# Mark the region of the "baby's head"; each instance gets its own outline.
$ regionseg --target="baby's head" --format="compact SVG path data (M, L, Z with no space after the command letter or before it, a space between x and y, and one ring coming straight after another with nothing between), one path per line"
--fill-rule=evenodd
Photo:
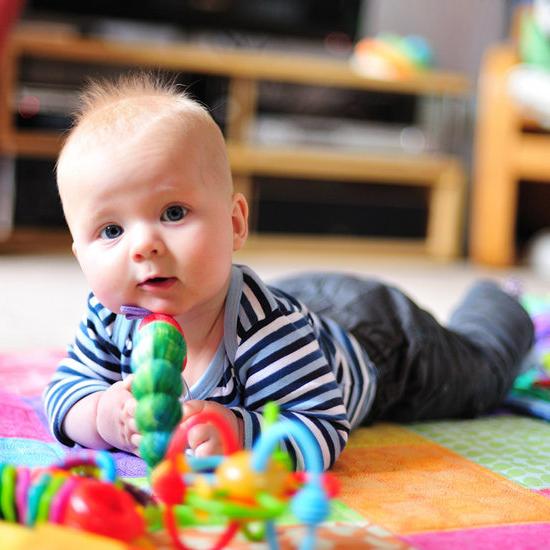
M202 307L224 298L229 282L232 253L244 244L247 234L247 205L243 195L233 193L232 182L223 136L207 111L174 86L161 83L146 74L122 78L112 83L94 83L83 93L82 108L60 154L57 169L58 186L65 214L73 239L73 250L94 293L105 306L116 312L124 304L137 305L156 311L176 315L199 315Z

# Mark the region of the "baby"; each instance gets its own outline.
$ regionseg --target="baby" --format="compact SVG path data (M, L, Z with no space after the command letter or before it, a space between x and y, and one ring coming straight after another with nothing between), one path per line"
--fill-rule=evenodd
M351 428L380 419L404 421L480 414L497 405L506 394L533 339L532 322L516 300L488 281L473 287L445 328L398 290L377 282L340 274L309 274L280 281L275 287L267 286L250 268L232 264L232 254L246 242L248 209L245 198L234 191L222 134L205 109L175 87L158 82L144 74L92 86L83 95L82 108L60 154L57 169L58 188L73 241L73 251L91 288L85 317L45 393L46 410L54 436L63 444L100 448L116 448L137 453L140 438L134 418L136 403L131 393L131 354L138 323L119 314L124 304L172 315L183 328L188 348L188 360L183 376L193 398L183 405L183 423L203 409L216 411L226 418L245 447L250 447L261 431L264 404L275 400L283 416L303 424L318 441L325 467L330 468L345 446ZM189 431L189 446L198 457L222 452L221 439L211 424L198 424ZM284 445L298 469L304 467L304 457L291 437Z

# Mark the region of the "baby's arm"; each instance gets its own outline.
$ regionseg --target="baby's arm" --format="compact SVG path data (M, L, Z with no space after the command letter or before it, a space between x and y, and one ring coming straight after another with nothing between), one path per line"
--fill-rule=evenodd
M96 423L98 405L101 395L105 392L96 392L85 397L73 405L71 409L66 414L63 428L68 437L77 443L85 447L96 449L104 449L109 448L109 444L99 435Z
M296 313L284 314L280 312L273 312L272 316L243 334L241 345L242 352L237 352L235 367L238 376L243 398L242 406L231 408L235 415L242 419L244 447L250 448L261 432L263 421L263 409L267 402L272 401L278 404L281 418L299 423L311 433L319 445L325 470L330 468L345 446L350 430L350 425L342 398L342 392L313 331L306 318ZM299 444L290 437L282 446L290 455L297 469L303 469L308 458L303 456Z
M102 307L91 294L88 301L88 311L80 325L73 344L68 348L67 356L61 361L53 377L44 392L45 407L52 433L61 443L71 446L76 442L93 448L105 448L123 440L120 429L122 421L132 431L132 424L128 422L133 417L129 389L129 381L121 381L121 352L113 342L112 333L116 315ZM125 438L131 438L131 434Z
M65 417L63 429L67 436L80 445L95 449L116 448L137 454L140 436L137 431L135 416L136 403L131 393L131 377L127 377L125 380L117 382L104 391L96 392L87 396L74 404Z

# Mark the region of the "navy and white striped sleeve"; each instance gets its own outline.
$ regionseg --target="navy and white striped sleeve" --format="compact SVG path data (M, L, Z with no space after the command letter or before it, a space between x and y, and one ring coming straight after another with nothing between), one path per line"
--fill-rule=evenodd
M250 448L261 432L263 407L271 400L279 405L281 416L302 424L312 434L319 445L325 470L332 466L347 442L350 426L342 399L342 394L333 372L320 348L311 326L301 312L285 312L276 309L269 315L252 323L240 343L235 362L236 373L244 390L243 407L230 407L243 419L245 447ZM307 457L303 456L299 443L289 437L283 446L289 453L297 469L303 470L307 464Z
M88 298L88 311L79 326L74 343L69 346L66 357L60 362L54 375L44 392L45 409L51 431L56 439L66 445L73 446L74 442L63 432L63 422L67 413L76 402L95 392L104 390L121 378L120 359L120 352L112 341L112 329L116 315L102 306L91 293Z

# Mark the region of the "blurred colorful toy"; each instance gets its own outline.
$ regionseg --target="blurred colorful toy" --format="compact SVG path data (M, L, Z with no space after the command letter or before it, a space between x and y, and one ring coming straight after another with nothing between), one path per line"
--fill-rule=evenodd
M337 493L336 479L323 471L319 446L311 434L300 424L286 420L274 423L264 430L251 451L240 450L230 427L223 417L209 413L199 413L175 433L164 461L155 468L151 476L153 493L164 505L164 521L176 549L185 550L189 548L180 540L177 517L186 518L196 526L198 517L207 522L210 516L224 520L228 525L212 549L223 548L239 530L250 540L267 540L270 549L278 548L274 521L290 508L295 517L309 528L300 546L302 550L315 548L316 528L329 514L329 499ZM212 422L222 434L226 455L204 459L198 459L182 454L189 429L201 422ZM306 461L307 473L295 473L288 470L287 463L275 452L278 443L287 436L293 437L298 444ZM254 530L250 526L259 522L264 523L262 528Z
M173 318L167 315L150 313L140 323L137 341L132 353L132 369L135 375L132 385L132 392L137 401L136 422L142 437L139 449L141 456L149 466L153 467L161 461L165 454L172 432L182 419L181 398L188 393L182 375L186 357L186 346L181 327Z
M32 469L5 464L0 464L0 499L1 519L30 526L48 522L86 531L128 542L135 541L147 531L140 505L122 483L116 479L114 461L111 455L104 451L81 451L70 454L63 462L47 468Z
M521 108L524 114L535 120L545 128L550 128L550 0L534 0L532 7L522 10L519 27L518 46L519 64L510 70L508 77L508 91L515 101Z
M524 412L550 421L550 295L545 297L527 294L522 296L522 303L532 318L535 329L535 343L531 352L526 359L521 374L516 378L512 390L506 400L507 404Z
M361 40L355 46L351 62L354 69L361 74L372 78L389 79L401 79L411 77L430 68L433 64L433 53L431 47L425 39L419 36L401 36L393 34L382 34L375 37L368 37Z
M519 54L521 62L531 66L547 70L550 69L550 0L535 0L531 9L524 10L521 15L518 43Z
M328 516L331 498L338 492L336 478L323 472L319 446L311 434L300 424L287 420L274 422L263 432L251 451L241 450L231 429L224 418L210 412L198 414L175 432L165 457L151 472L152 497L116 478L114 458L105 451L81 451L70 454L64 461L49 468L32 469L5 464L0 466L0 503L1 519L29 526L33 526L49 522L136 544L149 532L162 528L166 529L176 549L185 550L189 548L181 540L186 528L210 525L225 525L223 532L211 548L222 549L239 531L250 541L266 540L270 549L278 548L275 526L276 519L289 512L308 528L300 546L301 550L315 549L317 527ZM184 453L188 432L196 423L211 422L221 431L226 455L198 459ZM288 467L288 461L276 449L279 442L290 435L297 442L306 462L307 472L293 472ZM268 415L274 416L275 404L268 407Z
M533 352L528 359L529 364L540 371L540 378L545 377L550 383L550 295L543 296L532 294L524 294L521 298L522 304L529 313L533 321L535 329L535 344L533 348Z

